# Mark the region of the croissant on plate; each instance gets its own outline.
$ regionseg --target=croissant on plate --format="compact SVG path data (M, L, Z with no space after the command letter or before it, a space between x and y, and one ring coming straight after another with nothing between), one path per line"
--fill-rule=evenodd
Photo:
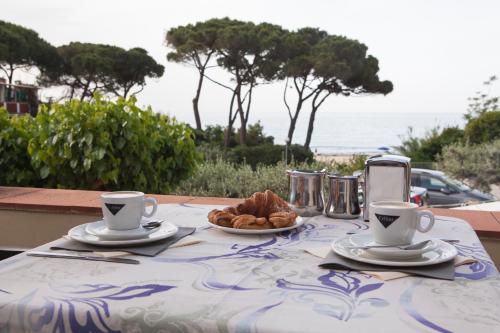
M263 192L255 192L252 196L236 206L227 207L222 210L215 209L208 213L208 218L211 223L227 227L242 229L262 229L281 228L293 225L298 215L291 210L286 202L270 190Z

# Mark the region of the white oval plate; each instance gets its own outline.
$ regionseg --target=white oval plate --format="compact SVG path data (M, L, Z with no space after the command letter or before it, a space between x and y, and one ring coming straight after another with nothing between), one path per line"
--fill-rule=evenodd
M350 236L345 237L334 241L331 246L334 252L344 257L361 262L379 265L400 267L423 266L436 264L452 260L458 253L454 246L440 240L436 240L437 244L435 249L428 251L417 257L405 259L398 259L394 260L378 258L369 254L365 251L360 249L350 249L347 247L352 246L350 239Z
M416 250L403 250L396 248L378 248L364 249L364 251L373 256L383 259L389 259L394 260L401 259L405 259L417 257L421 255L426 252L430 251L436 248L439 244L436 239L431 239L430 241L424 248ZM372 234L357 234L350 236L350 240L351 246L363 246L378 245L373 239ZM419 240L414 242L417 243L424 240Z
M235 234L250 234L254 235L271 234L289 230L297 228L301 226L305 221L301 217L297 217L294 225L288 227L271 229L242 229L230 228L217 225L212 223L208 221L208 224L212 227L216 228L225 232Z
M90 234L100 237L101 239L112 240L124 240L144 238L150 234L157 231L158 228L149 229L143 228L141 225L139 228L128 230L112 230L108 228L104 220L100 220L95 222L86 224L85 231Z
M86 231L87 224L80 225L73 228L68 232L68 236L72 239L81 242L94 245L109 246L115 246L132 245L143 244L152 242L164 239L172 236L176 234L178 230L178 227L170 223L163 222L155 231L147 235L147 237L137 239L119 240L113 240L103 239L95 235L91 234Z

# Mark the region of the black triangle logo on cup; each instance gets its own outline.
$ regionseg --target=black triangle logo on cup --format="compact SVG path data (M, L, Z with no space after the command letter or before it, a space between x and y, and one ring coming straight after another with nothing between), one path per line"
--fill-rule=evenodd
M114 215L115 215L126 205L124 204L113 204L105 203L105 205L110 212Z
M375 215L382 225L386 228L387 228L401 216L397 216L385 215L375 213Z

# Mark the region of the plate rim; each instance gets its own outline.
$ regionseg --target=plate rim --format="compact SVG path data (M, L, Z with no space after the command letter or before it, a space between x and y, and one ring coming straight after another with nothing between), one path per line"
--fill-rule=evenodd
M379 257L380 259L389 259L389 257L395 258L398 257L402 259L407 259L415 257L431 251L439 247L439 239L435 238L429 238L428 240L433 241L429 245L419 250L406 250L407 253L400 252L396 251L388 251L387 252L388 248L376 248L363 250L370 254ZM368 233L364 233L360 234L349 235L349 240L354 246L358 245L354 243L353 238L369 237L371 235ZM416 241L418 242L426 240L426 239ZM386 256L386 258L381 257Z
M80 237L79 237L74 234L81 229L81 232L92 236L98 238L98 236L91 234L87 233L85 229L88 223L81 224L76 226L72 228L68 231L68 236L73 240L84 243L93 245L102 246L111 246L136 245L154 242L171 237L177 233L179 229L177 226L169 222L165 222L161 225L169 225L173 227L173 229L170 233L166 233L162 235L155 238L148 237L148 238L131 239L125 240L90 240ZM161 229L147 235L149 236L153 235L161 230Z
M85 224L85 229L86 233L94 235L98 237L106 238L106 240L119 240L120 235L114 234L116 235L106 234L108 235L103 234L99 234L87 231L91 228L91 224L92 225L100 223L105 223L104 219L102 219L97 221L91 222ZM146 231L141 234L142 235L136 234L129 234L129 237L134 236L141 236L138 238L133 238L121 239L124 240L129 240L143 238L159 230L149 229L142 229ZM129 230L114 230L112 231L122 232L126 232ZM135 229L130 229L133 230L137 230ZM109 227L108 230L110 230Z
M371 264L384 266L399 267L408 267L427 266L441 263L449 261L454 259L458 254L458 250L451 244L445 242L438 239L436 241L440 244L434 249L424 253L435 252L441 247L444 247L448 250L452 252L449 258L445 257L439 257L435 259L430 261L412 262L405 261L404 259L396 260L385 259L379 258L368 258L360 256L353 255L352 253L342 251L337 249L338 244L342 241L350 237L346 236L336 240L331 243L331 249L337 254L348 259L360 262Z
M290 230L295 229L303 225L305 221L302 217L298 216L296 220L294 225L282 228L270 229L242 229L230 228L221 226L214 224L209 221L206 221L210 226L225 232L233 234L248 235L257 235L272 234Z

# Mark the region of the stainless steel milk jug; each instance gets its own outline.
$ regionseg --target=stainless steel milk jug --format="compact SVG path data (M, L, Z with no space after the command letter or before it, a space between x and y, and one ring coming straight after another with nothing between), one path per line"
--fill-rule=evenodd
M304 170L287 170L289 186L288 191L288 202L291 208L300 216L315 216L323 213L324 207L323 185L325 173L324 171Z
M340 176L336 174L328 174L329 184L329 198L325 210L325 214L329 217L341 219L353 219L358 217L361 212L358 196L358 176Z

